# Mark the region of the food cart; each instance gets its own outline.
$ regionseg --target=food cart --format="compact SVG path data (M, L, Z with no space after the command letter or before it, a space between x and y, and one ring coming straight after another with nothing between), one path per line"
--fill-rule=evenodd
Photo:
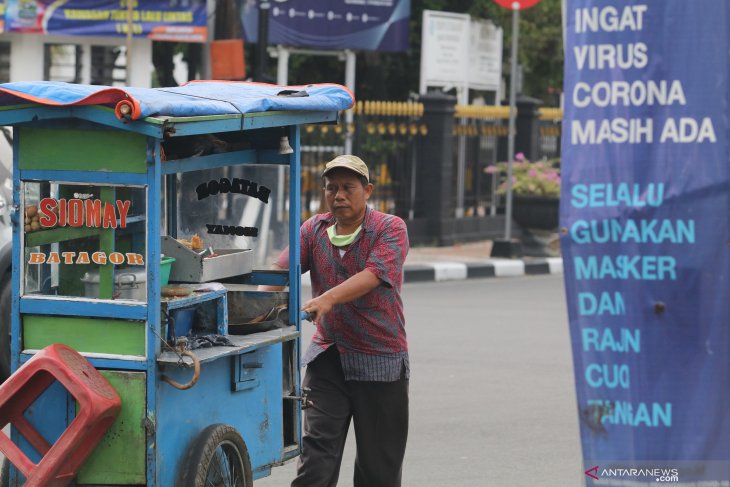
M75 476L76 485L194 486L203 485L246 486L300 453L302 392L300 388L300 267L299 262L300 188L299 125L337 122L338 112L353 105L352 93L337 85L286 87L248 83L201 82L164 90L123 89L49 83L13 83L0 86L0 125L15 125L13 180L12 369L16 370L49 344L64 343L80 353L118 393L122 407L115 421ZM290 271L269 271L265 263L253 260L257 244L272 225L244 226L236 216L236 201L255 200L260 207L282 201L280 218L288 231L280 246L289 245ZM79 403L56 381L25 410L24 417L52 445L74 419ZM46 459L13 426L10 439L35 465ZM6 462L2 485L23 485L21 471ZM274 169L279 186L255 180L261 164ZM288 285L288 291L268 292L256 290L259 284Z

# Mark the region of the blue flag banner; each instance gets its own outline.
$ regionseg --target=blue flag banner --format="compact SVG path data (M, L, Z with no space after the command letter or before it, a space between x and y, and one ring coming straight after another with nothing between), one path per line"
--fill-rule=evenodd
M279 0L270 2L268 44L331 50L347 49L396 52L408 49L408 39L410 15L410 0ZM258 42L258 24L259 0L238 0L245 40L249 42Z
M674 485L730 485L730 224L728 130L728 98L730 3L725 0L566 0L565 103L562 151L561 237L583 455L587 485L646 485L669 481Z
M150 38L154 40L163 40L183 42L207 42L207 20L205 0L133 0L131 13L125 0L0 0L4 9L4 31L9 32L29 33L57 35L104 36L126 36L130 27L134 36Z

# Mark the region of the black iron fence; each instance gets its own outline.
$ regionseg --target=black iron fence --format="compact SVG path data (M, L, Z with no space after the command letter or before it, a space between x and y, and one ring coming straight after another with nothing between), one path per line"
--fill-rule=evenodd
M539 122L539 153L542 159L556 159L560 158L560 149L562 114L562 110L558 108L543 108L538 112L540 113Z
M345 138L349 135L352 141L353 152L365 160L369 167L372 181L376 188L370 203L375 209L408 218L417 204L414 191L414 178L417 165L417 140L427 135L429 129L420 120L423 113L423 104L411 102L357 102L354 108L354 121L351 125L344 124L336 126L306 126L302 133L303 198L302 205L304 218L323 209L321 175L325 163L345 150Z
M506 144L508 129L509 107L498 106L457 105L455 109L455 123L453 133L455 140L453 147L453 183L455 198L455 216L459 218L482 217L489 215L495 215L498 201L495 197L496 182L491 174L486 173L486 168L500 160L498 149L501 141Z
M302 219L307 218L314 214L325 210L322 194L321 174L325 163L345 151L346 138L350 137L354 153L363 158L370 168L372 181L376 188L370 203L375 209L398 215L409 223L424 217L421 210L431 196L428 191L418 190L416 181L423 181L424 174L438 174L438 168L433 167L433 154L424 154L432 144L425 144L426 139L436 137L451 137L446 141L452 155L449 177L451 186L449 208L453 208L453 216L456 220L495 218L499 214L500 201L496 194L497 185L493 176L485 171L488 166L505 159L507 141L509 108L500 106L454 105L449 133L434 133L424 119L424 103L416 102L359 101L353 109L353 120L352 124L305 126L301 134L302 184ZM541 158L553 159L559 157L562 110L551 108L542 108L533 122L539 135L536 147L516 149ZM476 236L471 234L457 240L472 240ZM490 234L480 238L491 238Z

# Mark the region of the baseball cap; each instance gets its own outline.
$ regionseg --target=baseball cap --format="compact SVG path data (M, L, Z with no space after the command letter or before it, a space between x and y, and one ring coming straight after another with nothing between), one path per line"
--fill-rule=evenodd
M340 155L327 163L323 175L324 176L331 170L337 168L345 168L365 177L369 181L369 171L367 166L359 157L352 155Z

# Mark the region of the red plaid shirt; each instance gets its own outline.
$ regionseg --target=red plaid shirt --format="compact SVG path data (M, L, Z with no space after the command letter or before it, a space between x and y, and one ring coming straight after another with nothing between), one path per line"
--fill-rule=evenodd
M406 225L401 218L367 208L361 231L341 258L338 248L331 243L327 234L327 228L335 224L335 217L330 213L316 215L305 222L301 227L301 260L302 272L310 271L313 296L318 296L365 269L380 279L380 284L366 295L347 303L336 305L319 322L310 346L302 361L306 365L331 346L336 345L341 358L346 380L395 381L404 373L409 377L408 350L402 299L400 294L403 278L403 266L409 247ZM288 251L284 251L276 262L281 268L288 268Z

